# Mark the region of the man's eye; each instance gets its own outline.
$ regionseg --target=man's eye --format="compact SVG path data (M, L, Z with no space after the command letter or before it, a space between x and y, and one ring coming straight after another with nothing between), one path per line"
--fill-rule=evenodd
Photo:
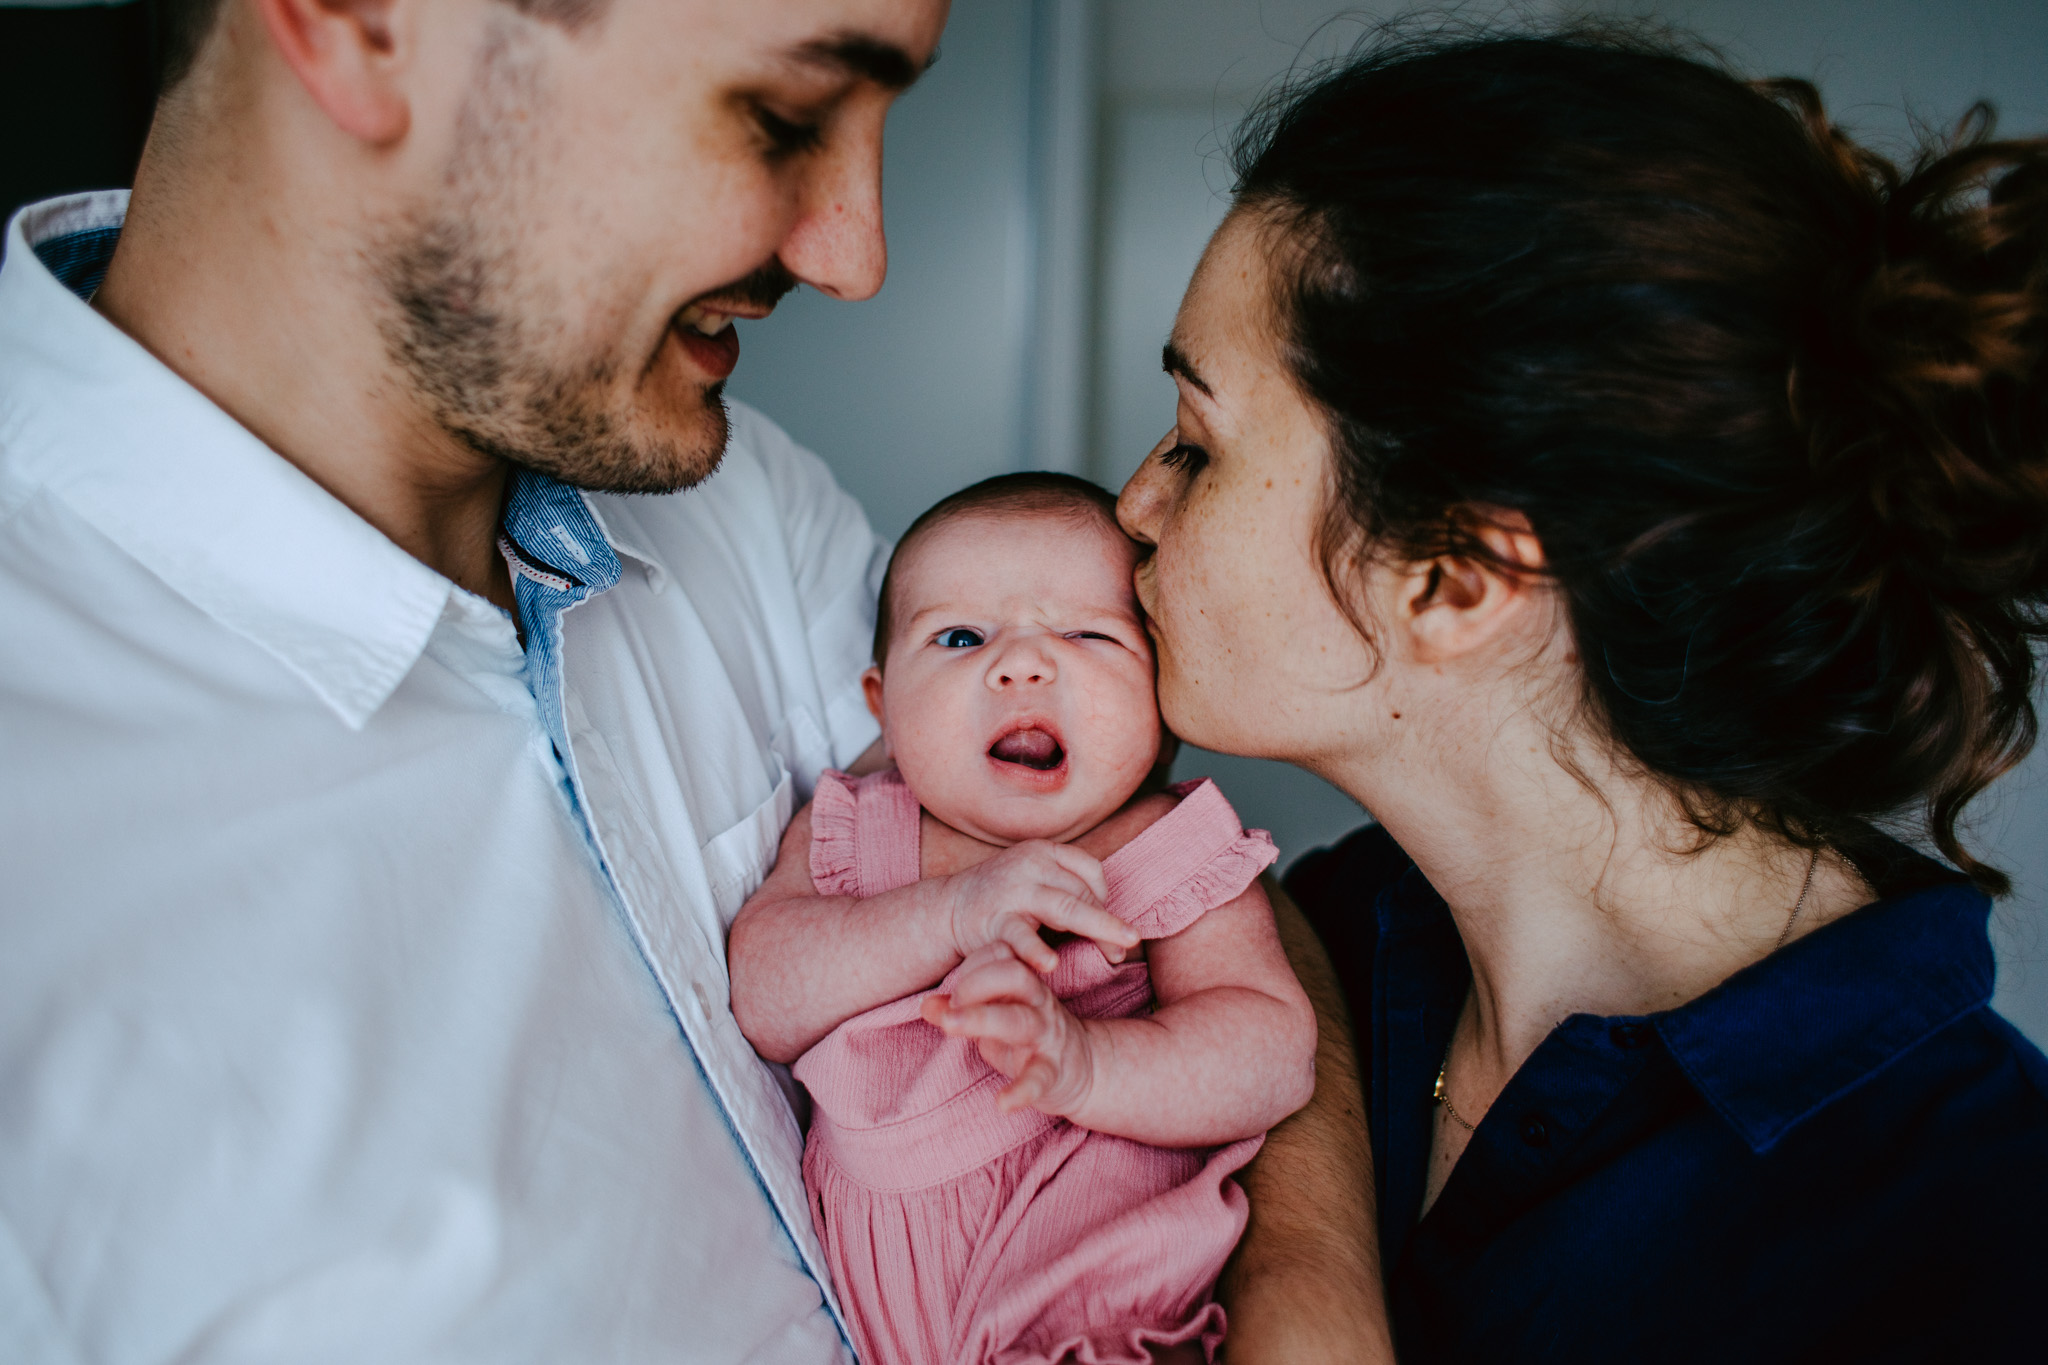
M1179 442L1160 455L1159 459L1167 468L1187 474L1193 474L1205 466L1208 461L1207 452L1200 447L1183 442Z
M763 106L755 106L755 117L769 143L770 155L777 159L794 156L815 149L822 141L822 126L815 122L801 122L784 118Z
M983 643L983 637L976 631L966 628L949 628L937 637L936 643L943 648L967 648L977 646Z

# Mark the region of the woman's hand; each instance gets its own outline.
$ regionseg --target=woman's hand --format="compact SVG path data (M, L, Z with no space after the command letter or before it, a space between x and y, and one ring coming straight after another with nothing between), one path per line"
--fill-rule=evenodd
M967 958L955 978L951 996L928 996L921 1006L923 1017L950 1036L974 1038L983 1059L1013 1082L998 1095L998 1109L1008 1113L1027 1106L1057 1117L1071 1117L1083 1109L1092 1090L1094 1071L1093 1041L1087 1029L1057 997L1040 974L1021 961L1005 940L985 945Z
M1010 847L974 867L945 878L945 912L954 950L964 960L991 944L1007 944L1014 959L1049 973L1058 960L1055 952L1038 933L1041 926L1094 940L1111 962L1120 962L1139 941L1138 934L1104 907L1109 896L1100 861L1072 845L1033 840Z

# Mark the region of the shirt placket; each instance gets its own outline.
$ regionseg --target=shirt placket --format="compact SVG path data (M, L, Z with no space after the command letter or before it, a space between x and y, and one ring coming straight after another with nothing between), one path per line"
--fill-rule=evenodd
M1621 1138L1618 1125L1632 1132L1638 1126L1623 1099L1632 1084L1661 1053L1649 1020L1578 1015L1561 1022L1508 1082L1479 1123L1439 1197L1414 1236L1419 1251L1433 1243L1434 1253L1457 1257L1485 1246L1520 1214L1571 1182L1586 1163L1591 1147L1604 1151Z
M678 941L678 917L642 914L639 905L658 906L670 879L649 864L660 844L610 758L609 749L565 688L563 615L616 584L621 567L607 542L598 553L596 525L545 514L552 497L525 498L516 494L507 519L517 527L501 537L527 636L528 679L560 764L565 793L613 904L667 1003L708 1091L760 1190L815 1282L849 1352L853 1348L835 1295L819 1263L809 1228L805 1191L763 1167L745 1133L780 1123L791 1128L796 1151L802 1150L787 1103L747 1052L743 1059L730 1055L739 1044L722 1037L718 1023L726 1003L721 946ZM524 545L552 541L581 547L597 581L587 582L552 562L537 560ZM616 803L592 803L585 765L603 790L619 793ZM717 999L691 963L718 963ZM552 485L549 494L577 496L563 485Z

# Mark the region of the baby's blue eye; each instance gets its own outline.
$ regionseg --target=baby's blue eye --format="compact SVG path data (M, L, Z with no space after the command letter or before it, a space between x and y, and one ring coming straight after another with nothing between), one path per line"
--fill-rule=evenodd
M978 646L984 642L982 636L977 632L967 628L951 628L937 636L937 643L943 648L964 648Z

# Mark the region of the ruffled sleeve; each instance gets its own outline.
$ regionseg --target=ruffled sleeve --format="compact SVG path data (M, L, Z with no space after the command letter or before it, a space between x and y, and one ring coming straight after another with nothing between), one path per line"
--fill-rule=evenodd
M809 859L811 876L816 891L822 895L860 896L858 845L858 811L851 779L843 771L827 769L820 775L812 802Z
M835 769L822 772L813 798L810 867L814 888L822 895L872 896L914 882L920 871L920 807L897 771L890 769L857 779Z
M1204 779L1176 785L1172 790L1182 798L1178 806L1105 861L1104 871L1110 892L1109 908L1147 939L1167 938L1189 927L1206 912L1235 898L1277 857L1277 849L1266 830L1245 830L1231 805L1212 781Z

